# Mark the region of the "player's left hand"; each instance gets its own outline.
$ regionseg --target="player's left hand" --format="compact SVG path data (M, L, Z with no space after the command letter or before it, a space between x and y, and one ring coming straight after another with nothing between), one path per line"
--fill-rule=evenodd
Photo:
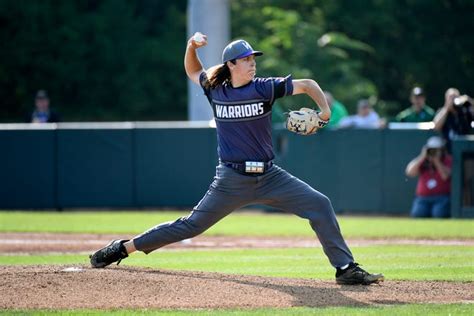
M317 111L307 108L302 108L297 111L289 111L286 123L286 128L290 131L302 135L311 135L317 132L321 128L325 127L330 121L322 119Z

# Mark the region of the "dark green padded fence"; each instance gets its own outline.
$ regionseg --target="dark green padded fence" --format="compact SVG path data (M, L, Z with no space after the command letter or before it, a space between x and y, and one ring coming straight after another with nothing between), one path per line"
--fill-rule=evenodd
M196 204L206 191L213 178L217 161L216 150L217 144L215 130L207 128L187 128L183 129L175 128L166 129L138 128L135 131L135 159L134 166L136 178L136 205L141 207L162 206L188 207Z
M405 173L405 168L408 162L417 155L428 137L432 135L432 131L416 130L390 130L355 130L323 131L316 136L304 137L291 134L283 130L277 132L279 141L287 144L280 153L280 162L286 169L309 183L322 192L330 197L336 210L365 213L408 214L411 206L416 184L416 179L406 178Z
M54 208L56 205L56 133L53 129L44 128L36 130L0 130L0 146L1 150L0 159L0 208Z
M451 197L452 215L455 217L463 217L474 218L474 203L473 199L474 195L474 136L472 135L460 137L452 143L453 160L460 162L458 168L453 168L452 175L452 188Z
M2 180L0 184L0 209L25 209L101 207L110 208L190 207L196 204L206 191L213 177L217 161L215 129L188 123L177 124L167 123L67 124L67 123L34 128L27 124L5 125L0 130L0 170ZM404 172L407 163L419 153L421 147L434 132L423 130L397 130L387 129L382 131L362 130L321 131L318 135L306 137L295 135L283 130L275 130L276 163L313 186L331 198L336 211L350 213L398 214L408 215L414 195L416 180L407 178Z
M62 208L75 207L133 207L135 203L134 198L134 186L133 133L133 129L57 129L57 136L57 197L58 206Z

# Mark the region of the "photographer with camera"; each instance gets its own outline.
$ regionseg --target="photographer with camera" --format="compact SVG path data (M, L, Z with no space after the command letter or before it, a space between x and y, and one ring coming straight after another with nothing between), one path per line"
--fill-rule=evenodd
M445 218L450 216L450 186L452 158L447 152L445 146L445 142L440 136L431 136L423 147L420 154L409 163L406 168L406 175L410 177L419 177L416 190L416 197L413 203L411 214L412 217L426 217Z
M445 102L443 106L434 118L434 129L441 132L447 143L446 146L449 152L451 152L451 141L458 135L472 134L474 131L472 124L474 120L474 110L472 98L466 95L461 96L459 90L455 88L449 88L445 94Z

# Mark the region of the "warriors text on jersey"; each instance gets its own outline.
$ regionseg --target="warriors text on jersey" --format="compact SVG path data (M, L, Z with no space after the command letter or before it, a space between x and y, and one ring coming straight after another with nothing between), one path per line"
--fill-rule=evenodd
M291 75L284 78L255 78L247 84L234 89L231 84L227 82L213 89L204 88L208 77L204 71L200 77L200 82L213 109L217 130L219 158L224 161L236 162L251 161L268 161L274 158L272 142L271 110L275 99L293 94L293 87Z

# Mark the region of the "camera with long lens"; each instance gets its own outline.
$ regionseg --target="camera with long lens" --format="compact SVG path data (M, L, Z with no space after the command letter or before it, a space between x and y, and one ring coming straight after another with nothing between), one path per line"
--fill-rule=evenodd
M427 155L433 157L431 156L435 156L437 151L439 150L436 148L430 148L428 149L427 150Z
M463 107L467 107L471 106L470 100L468 95L461 95L463 96L456 97L453 102L455 107L461 108Z

